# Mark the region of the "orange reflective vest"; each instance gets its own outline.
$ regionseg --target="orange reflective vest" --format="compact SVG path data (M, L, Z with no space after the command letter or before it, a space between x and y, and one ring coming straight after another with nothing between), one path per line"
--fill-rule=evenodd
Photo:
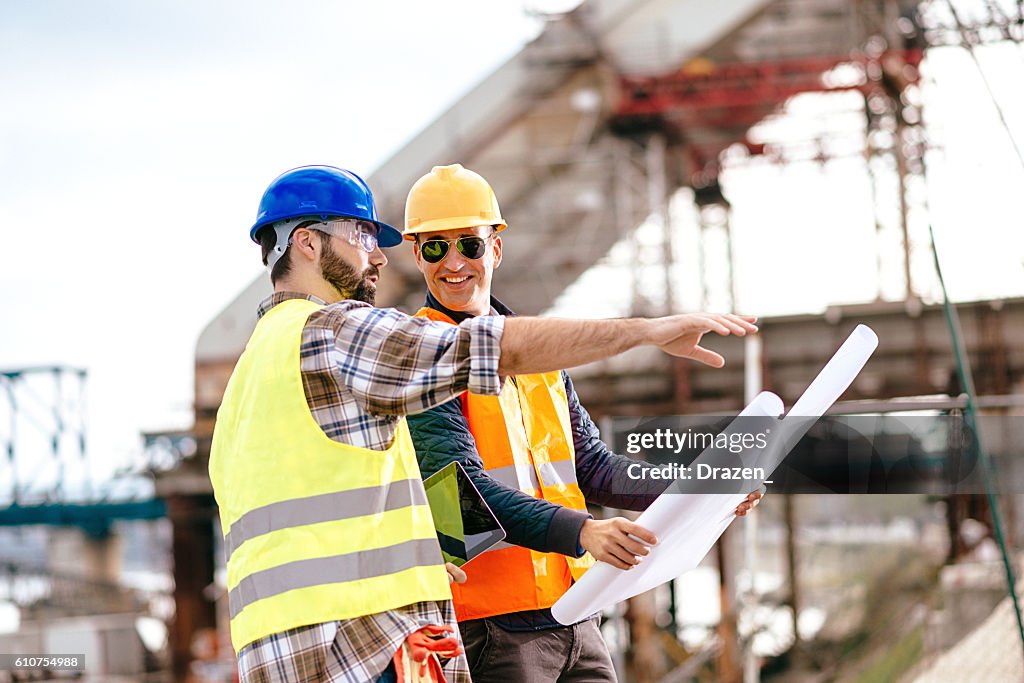
M462 394L462 408L488 475L513 488L571 509L586 511L585 499L577 483L571 424L564 381L559 371L540 374L515 376L514 381L506 379L499 396L485 396L468 393ZM461 621L551 607L594 562L589 553L578 559L555 553L545 553L502 543L463 567L468 577L466 583L451 585L457 618ZM416 315L438 321L456 324L443 313L431 308L423 308Z

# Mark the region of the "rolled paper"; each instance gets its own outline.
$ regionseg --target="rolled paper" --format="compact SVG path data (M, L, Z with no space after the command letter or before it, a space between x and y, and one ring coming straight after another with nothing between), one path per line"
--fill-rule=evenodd
M615 604L676 578L698 566L735 517L734 511L750 491L730 493L698 493L695 480L676 480L635 522L654 533L660 541L639 564L628 570L621 570L599 561L552 606L553 618L565 625L574 624ZM708 447L691 465L742 461L743 466L763 468L765 475L757 480L759 484L768 479L792 448L814 423L850 386L877 346L878 338L870 328L860 324L829 361L786 416L770 429L764 449L748 449L739 455L715 446ZM784 406L780 398L771 392L761 392L737 417L776 418L782 415ZM737 418L725 429L726 433L744 428Z
M746 497L748 491L729 494L711 494L689 493L674 490L663 493L635 522L653 532L660 541L640 563L629 570L621 570L603 562L596 562L552 607L552 614L556 620L565 625L574 624L599 611L679 576L697 565L732 521L734 508ZM740 413L740 417L778 417L784 412L781 398L770 392L762 392ZM710 446L697 460L713 460L715 451L725 450ZM740 421L734 420L725 430L730 431ZM681 482L677 481L670 489L674 489Z
M862 369L878 345L878 336L868 327L862 324L858 325L804 392L787 414L787 417L821 417L847 389Z

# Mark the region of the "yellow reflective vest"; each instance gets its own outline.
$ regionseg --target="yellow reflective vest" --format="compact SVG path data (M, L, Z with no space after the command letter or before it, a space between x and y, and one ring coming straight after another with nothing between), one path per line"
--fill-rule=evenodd
M505 382L499 396L486 396L467 393L462 395L462 407L488 475L511 487L558 505L586 512L586 503L577 481L571 424L564 381L559 371L519 376ZM503 543L465 565L468 582L451 586L458 621L551 607L595 561L589 553L577 559L556 553L545 553ZM432 308L422 308L416 315L455 324L447 315Z
M300 349L303 326L319 304L296 298L278 304L260 319L229 381L216 421L210 460L210 474L224 530L231 633L236 652L260 638L297 627L379 613L421 601L450 599L451 592L405 419L399 421L394 443L385 451L376 451L339 443L325 435L308 409L300 372Z

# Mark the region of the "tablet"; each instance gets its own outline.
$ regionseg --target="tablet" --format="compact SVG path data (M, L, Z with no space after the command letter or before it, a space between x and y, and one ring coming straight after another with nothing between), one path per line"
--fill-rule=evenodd
M504 539L506 533L460 464L453 461L425 480L424 484L438 538L445 561L462 566Z

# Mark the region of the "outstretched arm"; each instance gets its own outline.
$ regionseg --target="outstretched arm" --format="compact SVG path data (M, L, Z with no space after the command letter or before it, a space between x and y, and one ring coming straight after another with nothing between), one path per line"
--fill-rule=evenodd
M575 320L511 317L506 319L500 345L499 373L503 375L529 374L545 372L578 366L613 356L638 346L653 345L672 355L689 358L714 367L725 365L722 356L701 346L700 342L704 334L711 332L724 336L731 334L740 336L757 331L754 317L729 314L685 314L652 319Z

